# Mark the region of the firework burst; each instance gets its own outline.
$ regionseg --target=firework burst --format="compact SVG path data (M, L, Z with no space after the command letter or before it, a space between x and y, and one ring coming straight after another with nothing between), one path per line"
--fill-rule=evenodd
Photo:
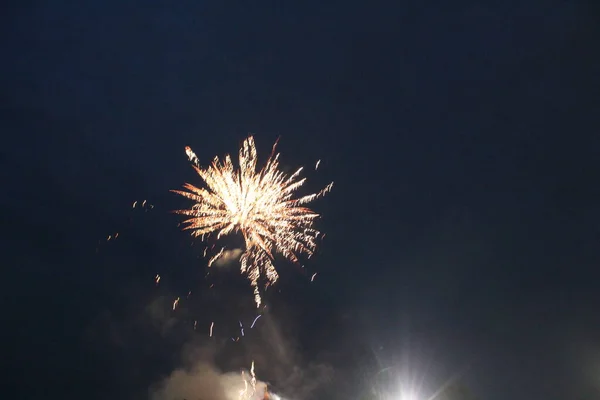
M235 168L231 156L226 155L222 162L217 156L205 170L198 165L197 158L190 148L185 149L198 175L204 180L204 188L197 187L188 183L183 186L188 191L172 191L195 202L191 209L177 210L173 212L191 217L183 222L194 236L203 238L214 234L217 238L234 233L242 233L245 243L245 251L240 255L241 272L247 274L253 288L257 307L262 303L258 287L260 279L266 278L266 286L277 281L278 274L273 263L275 254L279 254L294 263L299 263L299 255L312 256L316 248L316 241L320 233L312 227L319 214L304 206L312 201L324 195L331 190L333 182L317 193L294 198L294 194L305 182L307 178L299 178L303 168L299 168L295 173L288 175L279 170L279 154L275 154L276 142L272 152L263 168L257 171L257 152L253 137L249 136L243 143L239 151L239 168ZM222 249L216 256L210 259L209 266L223 254Z

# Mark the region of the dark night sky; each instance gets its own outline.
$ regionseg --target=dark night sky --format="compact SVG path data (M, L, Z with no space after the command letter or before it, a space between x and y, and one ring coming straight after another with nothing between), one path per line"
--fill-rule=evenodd
M273 319L294 343L298 364L327 363L337 373L310 397L350 399L380 367L408 368L425 379L424 393L431 393L452 376L459 375L481 399L593 399L600 393L600 189L600 8L583 2L547 1L471 1L336 2L245 2L108 0L93 2L21 2L2 13L1 114L4 241L3 299L6 390L15 398L144 399L149 386L180 365L184 345L205 336L192 331L190 320L235 327L238 319L253 320L252 295L233 269L219 275L216 295L206 290L205 265L169 210L186 204L167 191L195 178L182 148L189 144L203 161L233 151L249 132L255 134L260 154L266 154L278 135L285 169L322 160L318 175L307 168L311 190L335 180L334 192L314 205L324 216L318 226L328 234L317 257L307 263L308 275L282 263L282 281L267 298ZM222 368L239 369L256 353L261 339L258 332L248 343L222 349ZM190 289L197 293L175 313L169 312L170 302ZM146 199L156 207L148 212L131 208L132 201ZM97 242L116 231L123 234L115 243ZM277 369L265 343L264 363ZM157 271L164 277L157 289L152 280ZM307 283L313 271L320 272L313 284Z

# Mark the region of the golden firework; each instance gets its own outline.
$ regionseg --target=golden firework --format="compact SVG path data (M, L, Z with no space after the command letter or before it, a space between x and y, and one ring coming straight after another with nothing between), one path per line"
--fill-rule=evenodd
M279 277L273 264L275 252L295 263L299 262L298 255L303 254L310 258L316 249L316 241L320 232L313 228L313 223L320 215L304 206L308 203L324 195L331 190L333 182L317 193L294 198L294 194L305 182L307 178L299 178L303 168L299 168L295 173L288 175L279 170L279 154L275 154L276 142L272 152L263 168L257 171L257 152L253 137L249 136L243 143L239 151L239 168L235 168L230 155L226 155L223 161L216 156L211 165L204 169L199 166L194 153L186 146L186 152L196 171L205 183L203 188L197 187L188 183L183 186L188 191L172 191L196 202L190 209L173 211L177 213L191 217L183 222L193 235L203 237L214 234L218 237L241 231L245 242L245 249L239 259L241 266L241 272L246 274L254 289L255 300L258 308L261 302L258 286L260 278L266 278L267 285L275 282ZM209 266L224 254L224 249L210 259Z

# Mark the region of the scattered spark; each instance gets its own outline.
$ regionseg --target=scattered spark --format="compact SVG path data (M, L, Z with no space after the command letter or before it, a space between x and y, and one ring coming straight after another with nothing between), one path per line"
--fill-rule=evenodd
M173 312L177 307L179 303L180 299L180 298L178 297L173 303L173 308L172 306Z
M318 273L314 273L311 278L311 282L313 282L317 274Z
M158 287L161 278L159 274L156 274L155 279L155 283Z
M241 334L243 338L245 336L244 331L244 329L241 321L238 321L239 323Z
M254 320L251 325L251 329L252 329L257 321L262 315L258 315Z
M188 158L188 160L196 165L200 164L199 163L198 157L196 155L189 146L186 146L185 149L186 154Z
M190 297L192 293L191 289L188 293L186 298L190 299L188 298Z
M142 201L140 205L140 208L145 208L147 212L148 209L153 209L154 207L155 206L151 204L147 204L147 201L146 199ZM138 206L138 202L137 200L133 202L132 207L132 208L136 208ZM146 206L147 205L147 208Z
M194 330L198 329L197 328L197 320L195 320L194 323Z
M214 322L212 322L210 326L209 333L209 337L212 337L213 336L213 332Z
M319 160L316 162L315 169L316 170L318 170L321 160Z
M108 235L106 241L109 241L117 239L119 235L119 233L118 232L113 235Z
M255 302L259 308L262 302L258 286L259 279L264 276L269 283L277 282L278 274L273 264L274 253L279 253L292 262L299 263L298 254L304 254L310 257L316 249L316 239L319 233L311 226L320 215L304 206L329 192L332 188L333 182L317 193L293 198L294 192L305 183L306 178L299 179L302 167L290 176L279 170L279 154L275 154L276 142L264 167L257 172L257 152L253 137L249 136L244 142L239 152L239 168L234 168L231 156L226 155L223 161L216 157L210 166L204 169L195 164L194 168L205 184L205 189L188 184L183 185L188 191L172 191L195 202L191 209L173 211L191 217L184 222L195 237L203 237L212 233L219 238L234 232L241 232L244 238L246 247L240 259L242 273L247 274L254 291ZM194 153L186 146L186 152L191 161L198 159L190 156Z

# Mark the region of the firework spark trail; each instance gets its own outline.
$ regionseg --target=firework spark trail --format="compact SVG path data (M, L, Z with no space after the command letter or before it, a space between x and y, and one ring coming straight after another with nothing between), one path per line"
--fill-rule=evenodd
M248 390L248 381L246 380L244 371L242 371L241 376L242 374L242 379L244 383L244 389L240 390L239 395L239 399L242 400L246 399L247 394Z
M257 321L262 315L258 315L253 321L251 325L251 329L252 329Z
M257 392L256 391L256 376L254 370L254 361L252 361L251 368L251 385L253 389L253 393Z
M211 267L214 262L220 258L223 254L225 250L224 246L220 251L211 258L208 263L208 267Z
M213 336L213 332L214 322L212 322L210 326L209 335L209 337L212 337Z
M211 165L204 170L197 165L197 158L188 146L186 152L194 168L205 184L204 188L197 187L188 183L183 186L188 191L172 191L195 202L191 209L174 211L174 213L189 216L183 223L187 225L184 229L192 230L194 236L204 237L215 233L217 238L241 231L245 242L245 249L240 258L241 272L247 275L252 285L256 304L260 308L261 298L258 286L260 278L266 278L268 285L276 282L279 276L273 264L275 252L292 262L299 263L298 254L305 254L310 258L316 250L316 242L319 232L312 227L319 214L304 206L331 191L333 181L319 192L295 198L293 193L305 183L306 178L299 178L302 167L290 176L279 170L279 154L275 154L276 142L272 152L263 168L257 171L257 152L253 137L249 136L243 143L239 151L239 167L235 169L231 156L226 155L223 161L216 156ZM212 257L209 264L219 259Z
M250 386L252 389L251 393L249 393L249 389L248 382L246 375L243 370L241 374L244 384L244 389L240 390L239 395L239 399L242 400L252 399L256 393L256 387L257 381L256 376L254 370L254 361L252 361L250 372L251 379L250 380Z

